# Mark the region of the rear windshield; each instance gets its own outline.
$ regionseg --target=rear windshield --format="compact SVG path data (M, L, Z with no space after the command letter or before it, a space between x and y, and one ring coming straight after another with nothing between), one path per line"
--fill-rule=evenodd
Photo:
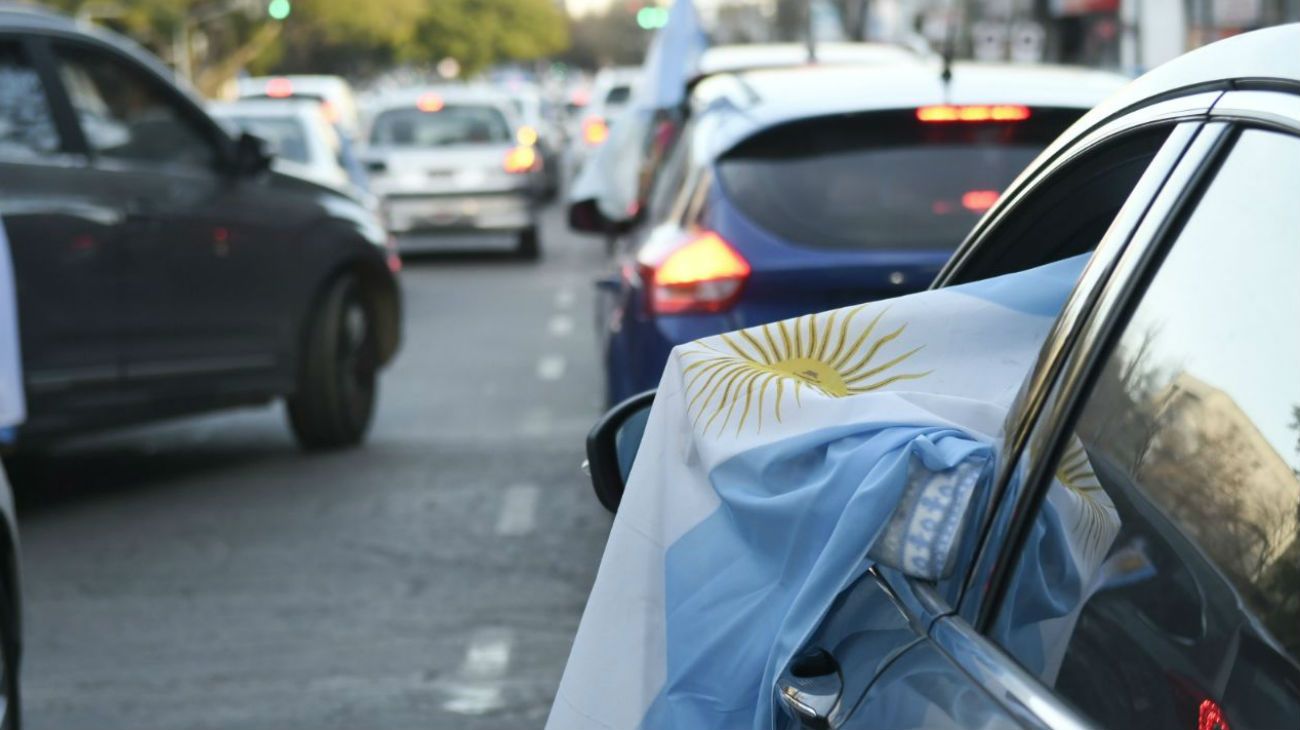
M306 164L310 162L305 129L299 120L291 118L278 118L234 116L227 118L240 129L269 141L278 156L297 163Z
M423 148L462 145L510 143L512 137L505 116L496 107L480 105L447 105L436 111L422 111L414 106L408 109L391 109L380 114L375 120L371 135L371 144L378 146Z
M610 89L605 98L605 103L615 105L627 103L631 95L631 86L615 86Z
M826 249L954 249L1012 179L1049 143L1083 112L1073 110L1033 109L1028 119L1014 122L919 122L915 109L804 120L769 129L742 143L717 163L717 171L727 198L754 222L791 243Z

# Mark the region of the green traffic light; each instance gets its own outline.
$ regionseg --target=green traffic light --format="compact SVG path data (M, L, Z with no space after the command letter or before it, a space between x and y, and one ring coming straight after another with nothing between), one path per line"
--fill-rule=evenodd
M662 28L666 24L668 16L668 11L663 8L651 6L647 6L639 9L636 15L636 22L640 28L647 30Z
M277 21L286 19L290 14L292 9L290 0L271 0L267 7L267 13L269 17Z

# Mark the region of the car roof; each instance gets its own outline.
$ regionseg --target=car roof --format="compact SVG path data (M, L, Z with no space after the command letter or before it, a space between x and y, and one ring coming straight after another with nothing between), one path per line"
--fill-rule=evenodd
M272 99L265 98L251 98L232 101L210 103L206 106L210 113L220 116L236 115L267 118L306 117L318 115L324 118L320 110L320 105L317 101L298 98Z
M807 44L791 43L725 45L707 48L701 56L696 73L696 78L719 74L766 68L779 68L809 65L809 50ZM902 46L880 43L822 43L815 47L816 62L823 65L866 64L909 61L920 58L915 52Z
M445 103L460 104L484 104L497 106L504 109L511 109L511 99L509 93L486 85L449 85L410 87L383 92L370 101L369 105L375 112L402 107L414 107L421 98L431 94L441 97Z
M936 59L919 59L908 62L866 66L860 65L838 66L809 65L785 69L768 69L716 76L699 84L693 97L697 116L711 119L701 126L706 132L700 152L707 160L715 158L757 132L785 122L831 115L910 108L938 104L1007 104L1088 110L1121 88L1129 79L1118 74L1069 67L974 63L953 63L950 82L942 81L942 63Z
M1040 159L1045 160L1108 120L1160 100L1200 92L1253 85L1300 90L1300 22L1252 31L1225 39L1191 51L1149 71L1097 106L1068 129L1049 146Z

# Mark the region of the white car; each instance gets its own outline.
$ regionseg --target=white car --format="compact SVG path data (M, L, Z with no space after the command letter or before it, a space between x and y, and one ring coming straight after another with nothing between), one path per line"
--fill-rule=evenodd
M641 67L607 67L598 72L593 83L589 98L589 102L576 119L576 128L570 131L570 137L576 141L572 148L575 167L581 164L590 153L608 138L610 125L617 119L620 113L630 102L641 71Z
M320 104L314 101L276 100L247 100L235 102L211 104L208 109L212 116L235 130L248 132L270 142L276 155L275 165L285 171L332 187L347 189L352 185L349 176L340 160L341 142L338 135L323 113Z
M255 77L238 80L236 89L239 99L257 99L261 98L284 99L299 98L316 100L323 106L326 117L330 123L339 127L343 133L355 139L360 135L361 127L357 103L351 85L342 77L325 75L292 75L272 77Z
M387 228L403 250L432 249L463 245L464 237L446 234L515 234L518 255L530 259L538 258L537 203L542 159L533 142L521 133L521 124L508 94L485 87L448 86L419 88L390 93L375 101L365 157L373 192L380 197Z

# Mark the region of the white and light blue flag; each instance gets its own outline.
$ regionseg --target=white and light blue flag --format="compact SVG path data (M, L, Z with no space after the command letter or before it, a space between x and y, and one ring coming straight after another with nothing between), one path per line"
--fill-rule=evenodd
M629 207L637 201L639 176L646 151L646 142L657 111L678 108L685 100L687 83L698 71L699 59L708 45L708 38L703 30L693 0L676 0L670 8L666 24L656 33L633 89L630 102L611 123L608 139L594 150L574 179L569 196L570 203L594 199L605 218L619 222L630 217Z
M548 723L548 730L768 729L773 726L775 680L841 592L886 541L913 462L934 473L992 464L1006 413L1087 258L1079 257L994 279L826 312L699 340L675 349L667 366ZM1024 588L1044 600L1017 635L1047 653L1067 610L1051 599L1061 585ZM1042 539L1046 552L1075 566L1078 577L1093 573L1115 530L1107 523L1100 548L1067 534ZM1071 488L1051 501L1067 528L1077 524L1082 503ZM926 571L926 555L902 555Z

